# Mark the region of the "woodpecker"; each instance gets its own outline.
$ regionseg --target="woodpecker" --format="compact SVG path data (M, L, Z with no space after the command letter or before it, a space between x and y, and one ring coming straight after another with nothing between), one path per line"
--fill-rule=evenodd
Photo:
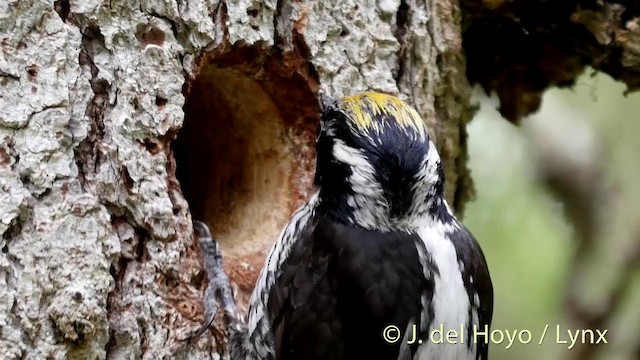
M426 124L412 107L397 97L374 92L368 92L336 100L324 99L316 152L315 194L293 216L270 251L252 294L246 321L233 313L228 295L219 300L230 318L230 359L268 360L359 359L488 359L488 331L491 324L493 305L493 289L484 254L473 236L457 219L444 197L444 175L440 157L430 138ZM224 271L219 267L208 272Z

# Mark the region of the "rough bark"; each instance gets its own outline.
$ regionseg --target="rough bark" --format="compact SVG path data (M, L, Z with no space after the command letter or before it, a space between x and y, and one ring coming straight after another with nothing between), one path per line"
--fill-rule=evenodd
M0 249L0 353L5 359L76 358L207 358L218 350L215 330L193 342L182 341L202 321L202 293L205 282L197 245L192 239L191 215L208 221L230 255L229 269L240 290L240 298L249 292L266 250L294 207L299 205L310 189L318 91L333 97L369 89L397 94L411 101L430 124L446 165L448 198L460 208L471 190L467 172L464 123L471 117L470 88L464 76L459 9L455 1L193 1L11 0L0 4L0 185Z

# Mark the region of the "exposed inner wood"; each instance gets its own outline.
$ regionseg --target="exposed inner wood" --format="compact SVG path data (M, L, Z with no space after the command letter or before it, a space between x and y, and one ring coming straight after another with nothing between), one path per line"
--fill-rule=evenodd
M296 94L296 89L274 87L279 83L271 81L265 87L259 73L241 67L221 67L213 62L201 67L198 76L191 85L185 106L186 120L174 146L177 165L177 175L194 220L205 221L222 247L226 266L231 278L240 287L239 301L245 305L269 250L295 209L304 202L312 190L313 166L315 161L314 144L316 125L314 119L304 119L279 106L288 94ZM296 84L285 80L284 85Z

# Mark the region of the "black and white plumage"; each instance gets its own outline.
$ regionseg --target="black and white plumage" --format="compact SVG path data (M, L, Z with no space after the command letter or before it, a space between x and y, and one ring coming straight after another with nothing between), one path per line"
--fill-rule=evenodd
M493 299L492 285L483 253L472 235L455 217L443 197L444 176L439 155L429 137L426 125L414 109L396 97L370 92L325 103L317 145L316 194L294 214L270 252L252 295L247 322L231 326L231 359L382 359L487 359L489 345L472 341L473 325L482 330L491 323ZM457 344L432 344L427 335L441 325L445 331L465 329L464 338ZM407 344L412 335L407 331L401 341L389 343L382 338L383 328L393 324L404 332L415 325L418 340Z

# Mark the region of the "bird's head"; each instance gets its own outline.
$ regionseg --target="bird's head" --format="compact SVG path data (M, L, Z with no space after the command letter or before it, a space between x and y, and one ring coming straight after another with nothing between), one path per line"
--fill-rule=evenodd
M315 183L319 188L320 205L326 215L337 221L372 230L387 230L410 229L441 204L444 178L440 158L434 145L430 140L426 125L414 109L398 97L372 92L346 97L336 101L325 99L317 145L317 159Z

